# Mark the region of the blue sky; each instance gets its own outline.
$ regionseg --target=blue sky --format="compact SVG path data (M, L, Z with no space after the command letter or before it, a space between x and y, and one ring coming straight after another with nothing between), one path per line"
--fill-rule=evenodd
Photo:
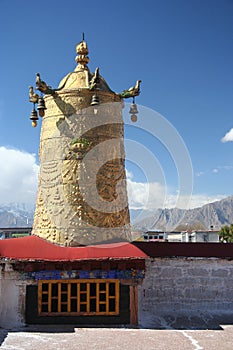
M232 180L233 176L233 132L228 134L224 142L220 141L233 127L233 0L187 0L99 1L90 0L86 2L69 0L65 2L57 0L34 2L26 0L22 1L0 0L1 83L0 88L0 160L1 164L0 187L0 202L19 200L23 190L29 193L27 198L36 191L33 181L37 174L38 169L32 154L38 153L40 127L32 129L29 119L32 107L28 102L28 86L35 83L35 72L40 72L43 79L55 88L63 76L75 68L75 46L81 39L82 31L88 44L90 61L89 66L92 72L98 65L102 75L113 90L119 92L134 84L137 78L142 80L142 91L136 102L159 113L171 123L185 143L191 158L193 170L193 206L198 206L210 201L233 194ZM160 141L151 139L134 127L126 126L126 137L135 140L151 150L158 161L166 179L167 193L172 196L179 191L179 180L172 156ZM147 179L139 169L128 161L127 165L129 180L139 193ZM155 198L164 185L154 178ZM7 198L10 189L15 193L20 186L21 192L15 197ZM143 113L139 113L139 118L143 119ZM30 188L26 188L25 182L30 184ZM19 172L19 163L23 166Z

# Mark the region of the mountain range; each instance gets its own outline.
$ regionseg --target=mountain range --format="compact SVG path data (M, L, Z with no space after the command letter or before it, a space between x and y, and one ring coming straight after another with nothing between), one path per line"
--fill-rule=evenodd
M158 209L149 212L139 213L131 212L132 223L133 229L142 231L149 230L176 231L189 230L206 230L213 229L217 230L226 225L233 223L233 195L222 200L207 204L201 207L187 210L177 208L167 209Z
M207 204L201 207L187 210L177 208L167 209L157 209L152 211L132 210L130 211L131 215L131 223L133 230L138 230L142 231L149 230L161 230L166 231L179 230L207 230L211 228L218 230L223 226L233 224L233 195L222 200ZM31 227L33 222L34 209L26 209L25 206L17 204L11 204L7 205L0 205L0 228L11 227Z
M7 228L20 227L31 227L33 222L34 210L32 209L28 209L22 204L10 203L12 204L4 205L0 205L0 228L4 228L9 227Z

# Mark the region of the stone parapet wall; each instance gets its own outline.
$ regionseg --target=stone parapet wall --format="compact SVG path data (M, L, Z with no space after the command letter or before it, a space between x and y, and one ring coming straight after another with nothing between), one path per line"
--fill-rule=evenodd
M172 319L182 316L187 317L205 315L220 315L225 314L233 317L233 264L231 260L224 259L208 258L152 258L147 261L145 278L142 284L139 288L139 325L150 327L156 326L159 318Z
M32 281L23 281L19 279L19 273L13 270L12 265L7 263L0 263L0 318L0 327L8 329L25 325L25 311L26 289L26 285Z

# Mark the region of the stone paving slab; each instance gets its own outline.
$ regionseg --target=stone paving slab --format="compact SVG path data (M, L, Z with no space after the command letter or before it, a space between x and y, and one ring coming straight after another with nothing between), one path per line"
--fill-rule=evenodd
M13 331L8 331L0 329L0 336L1 350L40 350L44 349L49 350L86 350L90 349L95 350L180 350L233 350L233 325L229 326L222 326L222 330L162 330L140 329L114 328L66 328L66 329L50 327L36 329L35 327L31 329L27 328Z

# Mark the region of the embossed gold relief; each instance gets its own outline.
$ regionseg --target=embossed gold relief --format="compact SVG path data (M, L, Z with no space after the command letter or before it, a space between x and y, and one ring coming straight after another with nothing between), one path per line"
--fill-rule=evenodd
M45 238L55 243L66 245L92 244L108 240L128 239L129 233L129 213L128 206L119 212L114 206L114 201L119 193L127 199L126 186L121 187L116 191L119 180L125 180L123 136L123 123L99 125L90 129L93 119L93 114L80 112L69 117L61 116L45 118L42 130L40 157L41 164L39 180L40 198L37 202L33 233ZM116 149L112 148L113 160L105 162L106 154L95 149L90 158L94 164L102 159L103 165L96 175L96 188L101 198L111 204L112 213L107 213L96 210L96 197L91 198L91 205L87 204L84 193L89 191L87 178L92 174L86 172L85 165L82 161L86 154L97 145L107 140L111 140L119 137L119 143ZM85 186L80 188L80 179ZM115 159L114 153L122 157ZM51 127L48 134L46 127ZM107 233L103 229L109 229ZM112 120L112 116L108 119Z
M58 89L52 89L53 93L45 95L46 110L42 123L40 143L40 163L39 184L33 228L33 233L54 243L69 246L76 246L82 244L94 244L109 241L129 240L130 236L130 224L125 177L124 130L122 115L122 100L120 96L111 91L104 79L100 76L97 68L95 74L91 74L87 66L88 58L87 45L83 41L77 48L78 57L77 61L78 65L74 72L70 73L62 80ZM92 87L98 95L99 106L91 106L93 94ZM107 211L99 203L107 204ZM116 201L120 199L122 206Z

